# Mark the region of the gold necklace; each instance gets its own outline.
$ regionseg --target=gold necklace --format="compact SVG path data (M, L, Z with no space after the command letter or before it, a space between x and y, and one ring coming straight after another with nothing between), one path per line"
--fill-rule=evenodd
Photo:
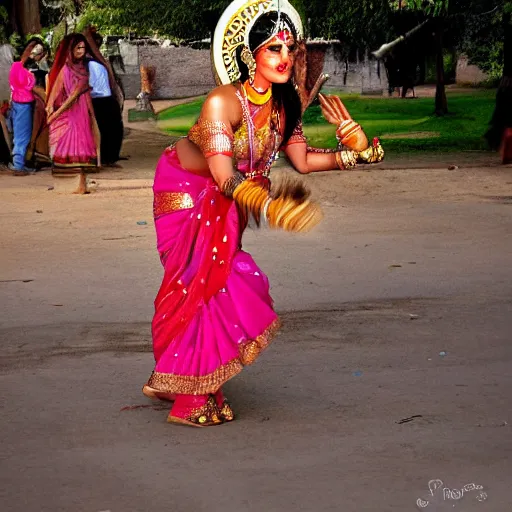
M243 85L248 99L252 104L260 106L265 104L271 99L272 95L272 89L271 85L264 93L257 92L249 83L247 80Z

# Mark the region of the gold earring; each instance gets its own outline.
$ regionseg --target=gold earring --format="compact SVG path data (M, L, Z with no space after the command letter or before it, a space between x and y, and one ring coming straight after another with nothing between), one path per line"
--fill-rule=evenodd
M256 62L251 51L248 46L244 46L244 47L241 53L241 59L244 64L248 67L249 78L252 83L254 80L256 69Z

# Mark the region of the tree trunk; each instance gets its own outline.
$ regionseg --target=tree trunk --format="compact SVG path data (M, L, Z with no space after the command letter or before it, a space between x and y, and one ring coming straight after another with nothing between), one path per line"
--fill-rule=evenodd
M443 19L439 17L436 21L435 35L436 53L436 85L435 108L435 114L438 116L445 116L448 112L447 101L445 87L445 78L443 54Z
M22 36L26 36L30 34L38 34L41 30L39 4L39 0L14 0L14 13L17 23L16 23Z
M495 109L490 123L490 127L485 136L491 148L497 150L501 145L504 133L506 129L512 127L512 28L510 23L511 19L510 14L505 13L503 17L504 41L504 63L503 74L497 91Z

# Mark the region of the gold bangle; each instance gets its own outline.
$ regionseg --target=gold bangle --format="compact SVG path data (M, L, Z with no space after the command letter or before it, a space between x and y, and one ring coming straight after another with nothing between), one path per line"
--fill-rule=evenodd
M222 190L223 194L230 198L232 198L235 190L239 185L245 181L245 175L238 171L234 171L236 172L223 183Z
M353 151L349 150L343 150L335 153L336 164L340 170L348 170L356 166L357 160L357 153Z
M347 150L347 151L342 152L342 159L344 163L346 169L350 169L356 166L357 162L357 152L351 150Z
M343 164L341 160L341 152L339 151L335 153L335 158L336 164L338 168L338 169L342 170L344 169Z

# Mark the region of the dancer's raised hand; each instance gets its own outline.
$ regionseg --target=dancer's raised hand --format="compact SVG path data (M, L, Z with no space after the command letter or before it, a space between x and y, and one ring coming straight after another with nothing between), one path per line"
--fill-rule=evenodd
M357 151L363 151L368 148L368 141L367 137L359 124L352 119L348 111L341 100L338 96L318 94L319 100L321 105L322 113L328 122L337 126L336 135L339 142L350 149Z

